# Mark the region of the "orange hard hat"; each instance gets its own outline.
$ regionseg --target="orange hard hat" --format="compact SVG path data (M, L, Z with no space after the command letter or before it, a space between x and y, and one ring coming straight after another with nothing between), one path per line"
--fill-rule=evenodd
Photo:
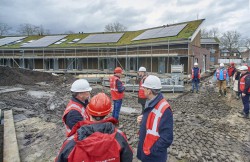
M114 73L122 73L122 68L120 67L116 67L114 71Z
M109 114L112 108L111 105L111 101L110 99L106 94L102 93L98 93L98 94L91 98L91 99L87 107L87 111L90 115L95 116L105 116Z

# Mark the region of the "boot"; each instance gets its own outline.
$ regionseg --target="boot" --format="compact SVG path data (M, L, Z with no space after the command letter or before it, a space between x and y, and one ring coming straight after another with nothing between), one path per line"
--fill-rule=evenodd
M226 90L224 90L224 97L226 97Z
M220 92L219 97L222 96L222 90L219 90L219 94Z

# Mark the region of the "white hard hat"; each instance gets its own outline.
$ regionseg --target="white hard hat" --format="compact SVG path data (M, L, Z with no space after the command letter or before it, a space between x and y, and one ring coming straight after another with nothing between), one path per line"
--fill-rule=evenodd
M242 71L248 70L248 67L246 66L241 66L238 68L241 72Z
M79 79L75 81L72 85L70 90L73 92L87 92L92 90L92 89L89 84L87 80L85 79Z
M138 71L141 72L146 72L146 68L144 67L140 67Z
M162 87L160 79L156 76L152 75L149 75L145 80L143 84L142 83L142 87L148 88L151 89L161 89Z
M220 63L220 67L224 67L224 63Z
M198 66L198 63L196 62L193 64Z

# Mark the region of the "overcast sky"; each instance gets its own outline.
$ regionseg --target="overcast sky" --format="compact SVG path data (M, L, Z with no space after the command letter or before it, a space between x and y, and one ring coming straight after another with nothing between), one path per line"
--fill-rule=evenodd
M44 28L49 29L51 33L63 33L67 31L80 32L90 32L103 31L106 24L114 22L119 22L128 27L128 30L136 30L163 25L205 18L206 20L203 27L207 29L218 27L221 32L224 32L230 30L236 30L245 36L250 37L250 0L205 0L201 1L195 0L0 0L0 22L7 24L16 30L20 24L27 23L35 25L43 25Z

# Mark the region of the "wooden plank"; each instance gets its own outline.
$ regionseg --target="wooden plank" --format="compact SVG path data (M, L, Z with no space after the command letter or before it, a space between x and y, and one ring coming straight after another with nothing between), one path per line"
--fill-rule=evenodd
M4 111L4 147L3 162L20 162L20 158L19 153L17 141L15 129L13 117L12 110L7 110L9 111Z
M0 111L0 125L1 123L2 117L1 108Z

